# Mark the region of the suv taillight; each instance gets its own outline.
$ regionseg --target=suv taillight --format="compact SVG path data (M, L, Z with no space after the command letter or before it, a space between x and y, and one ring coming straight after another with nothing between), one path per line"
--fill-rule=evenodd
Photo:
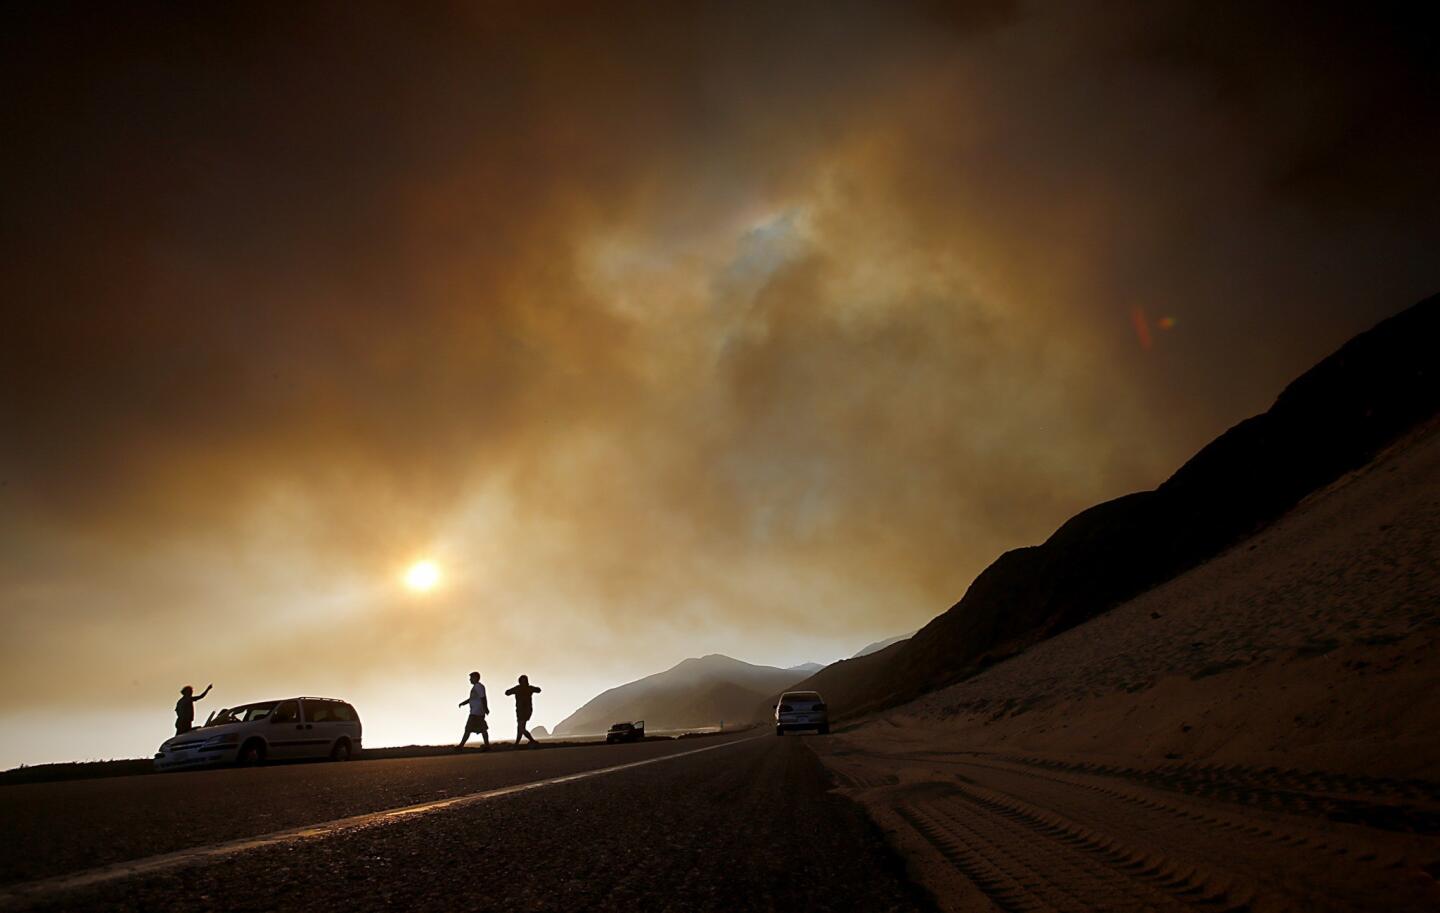
M786 704L782 704L778 707L779 712L790 712L794 709L790 705Z

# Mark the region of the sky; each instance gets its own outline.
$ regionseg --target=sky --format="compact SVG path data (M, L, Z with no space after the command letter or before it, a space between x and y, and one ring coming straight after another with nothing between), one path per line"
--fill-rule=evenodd
M203 709L297 693L347 697L359 707L371 745L456 739L472 668L497 694L524 672L541 688L534 722L551 726L600 690L709 652L780 666L835 659L939 615L1004 550L1040 541L1079 508L1160 482L1206 441L1270 403L1285 383L1354 334L1440 288L1440 81L1435 33L1399 10L1368 4L775 3L10 5L0 28L5 191L0 201L0 618L0 764L148 755L170 731L179 686L216 684ZM406 568L428 559L440 574L428 592L406 586Z

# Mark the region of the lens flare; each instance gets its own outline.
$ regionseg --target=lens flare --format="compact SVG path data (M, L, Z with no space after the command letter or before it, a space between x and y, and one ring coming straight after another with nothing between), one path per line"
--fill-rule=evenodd
M1131 310L1130 314L1132 325L1134 329L1139 343L1142 348L1147 350L1151 348L1153 341L1149 326L1149 320L1143 308L1135 305Z

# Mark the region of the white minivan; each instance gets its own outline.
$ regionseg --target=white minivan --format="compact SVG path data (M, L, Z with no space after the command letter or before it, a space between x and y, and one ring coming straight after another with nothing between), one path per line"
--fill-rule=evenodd
M348 760L362 748L362 729L359 717L352 705L334 698L298 697L288 699L253 703L220 710L212 714L205 725L166 740L156 753L154 762L157 769L166 770L233 763L252 765L271 759L327 758L338 761Z

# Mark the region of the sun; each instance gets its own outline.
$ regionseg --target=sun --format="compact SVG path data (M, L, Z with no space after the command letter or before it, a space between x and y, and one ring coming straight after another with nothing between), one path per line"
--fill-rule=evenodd
M416 592L427 592L435 588L440 580L440 569L434 561L428 560L423 560L413 563L406 571L404 577L405 585L410 589Z

